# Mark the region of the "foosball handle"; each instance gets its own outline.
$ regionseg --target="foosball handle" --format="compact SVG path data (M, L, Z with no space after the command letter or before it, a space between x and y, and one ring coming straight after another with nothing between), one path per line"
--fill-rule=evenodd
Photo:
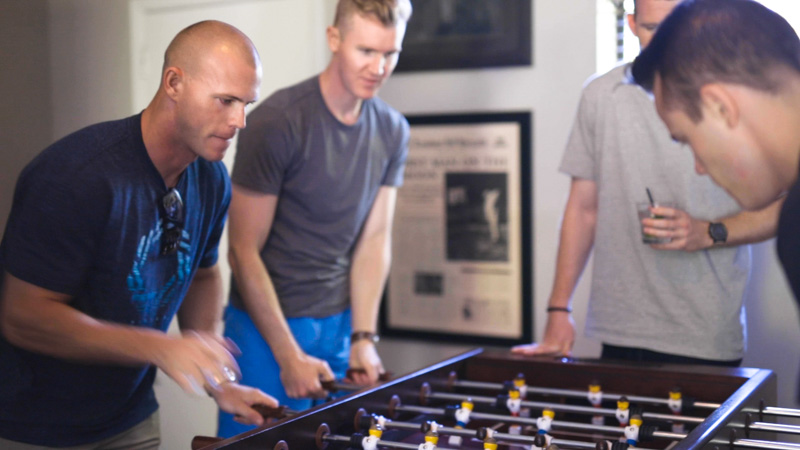
M293 411L290 411L286 405L282 405L277 407L273 407L262 404L255 404L251 406L255 410L266 420L275 419L277 420L282 419L292 414Z
M366 374L366 370L359 368L348 368L345 375L346 379L352 379L353 374ZM389 372L384 372L378 375L378 382L384 382L392 380L392 374Z
M206 436L195 436L191 442L191 450L197 450L219 442L223 440L222 438Z

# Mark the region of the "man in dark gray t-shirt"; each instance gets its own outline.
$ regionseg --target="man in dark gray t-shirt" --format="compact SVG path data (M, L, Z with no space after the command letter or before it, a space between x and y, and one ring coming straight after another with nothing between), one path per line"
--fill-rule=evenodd
M397 188L402 182L409 135L408 121L375 95L395 68L411 7L409 0L338 1L335 23L326 31L333 58L322 73L270 96L248 116L248 134L240 134L232 176L233 194L230 211L230 260L234 276L224 332L243 349L239 362L243 381L273 393L280 403L298 411L312 406L310 398L323 392L320 381L344 377L347 368L362 369L350 375L357 384L374 383L384 368L375 348L378 307L389 268L391 227ZM218 434L226 438L247 430L228 414L220 413Z

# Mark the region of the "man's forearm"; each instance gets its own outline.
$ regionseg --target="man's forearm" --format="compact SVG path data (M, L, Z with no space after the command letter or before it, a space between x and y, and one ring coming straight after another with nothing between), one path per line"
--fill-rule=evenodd
M360 242L353 256L350 280L350 285L352 316L352 331L362 331L375 332L377 327L377 319L382 295L389 272L391 257L391 241L385 232L364 241Z
M231 262L235 281L247 312L262 336L269 345L280 365L284 364L290 359L302 353L289 327L280 305L278 297L268 272L258 253L254 251L231 249Z
M153 362L155 349L160 348L170 338L160 331L147 328L130 326L97 320L68 305L62 295L51 293L7 274L0 299L3 335L10 343L26 350L58 358L90 363L141 365ZM50 294L55 294L54 300L48 298Z
M585 267L594 244L596 221L596 212L583 210L573 205L568 204L564 217L560 234L559 246L557 254L556 269L549 307L567 307L576 285Z
M734 246L759 242L772 238L776 235L780 211L785 198L781 198L761 210L753 211L743 211L736 215L721 220L725 225L728 230L728 238L725 244L727 246Z

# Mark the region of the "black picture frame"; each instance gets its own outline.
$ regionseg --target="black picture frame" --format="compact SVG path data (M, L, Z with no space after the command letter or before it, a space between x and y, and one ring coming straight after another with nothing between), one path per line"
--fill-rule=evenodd
M533 288L534 284L532 239L533 235L532 132L532 112L486 112L481 113L421 115L406 116L411 126L412 138L409 155L409 161L413 156L411 150L413 146L415 128L420 126L490 124L517 123L519 130L519 194L519 205L509 205L518 209L519 233L518 241L521 251L519 274L520 289L519 310L509 314L508 321L518 321L520 333L512 337L496 337L470 329L462 332L444 331L435 327L419 328L410 328L396 325L390 316L393 302L404 302L405 298L392 298L391 280L394 272L390 272L390 279L384 292L379 317L380 333L384 336L418 340L504 346L529 343L533 340ZM442 295L442 278L426 272L424 268L414 268L414 291L428 291L436 295ZM448 254L446 260L464 260L463 256L453 253L450 249L448 230L439 239L446 242L440 243ZM395 222L395 233L404 233L398 222L399 210ZM483 177L482 186L494 182L488 177ZM442 211L443 221L448 221L448 212ZM390 270L395 271L398 262L396 257ZM403 186L397 195L399 203ZM490 261L494 258L480 258L484 261ZM407 170L406 185L410 184ZM448 196L445 192L443 187L442 196Z
M532 65L532 0L413 0L414 12L408 24L402 52L395 71L402 72Z

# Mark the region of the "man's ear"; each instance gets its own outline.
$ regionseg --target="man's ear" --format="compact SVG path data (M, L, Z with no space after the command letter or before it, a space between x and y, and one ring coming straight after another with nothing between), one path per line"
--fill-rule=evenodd
M329 48L332 53L336 53L341 45L341 39L342 37L340 27L330 26L326 30L326 35Z
M704 85L700 89L700 99L703 110L704 119L707 114L713 117L721 119L729 128L733 128L738 125L740 118L740 110L737 100L730 90L725 85L718 83L712 83Z
M638 36L637 25L636 23L634 14L627 14L626 18L627 20L628 25L631 32L634 36Z
M165 91L170 98L175 99L180 93L183 87L183 83L185 80L185 76L184 71L177 67L169 67L164 71L162 83Z

